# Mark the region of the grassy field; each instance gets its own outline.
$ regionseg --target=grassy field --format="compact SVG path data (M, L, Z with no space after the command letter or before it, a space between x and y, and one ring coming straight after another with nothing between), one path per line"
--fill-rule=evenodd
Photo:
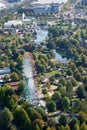
M55 74L59 74L60 76L61 72L56 70L54 71L52 71L45 74L49 76L54 76Z

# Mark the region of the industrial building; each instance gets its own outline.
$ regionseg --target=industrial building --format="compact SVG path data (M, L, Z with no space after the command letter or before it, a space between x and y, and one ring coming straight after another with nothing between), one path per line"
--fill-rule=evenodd
M54 13L55 14L59 12L59 4L57 3L44 4L34 3L36 4L31 4L23 7L21 10L21 12L27 12L35 14L39 14L43 15L46 14L50 14Z

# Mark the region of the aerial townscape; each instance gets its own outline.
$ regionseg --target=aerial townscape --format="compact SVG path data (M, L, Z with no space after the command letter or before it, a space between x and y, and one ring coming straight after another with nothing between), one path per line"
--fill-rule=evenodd
M0 130L87 130L87 0L0 0Z

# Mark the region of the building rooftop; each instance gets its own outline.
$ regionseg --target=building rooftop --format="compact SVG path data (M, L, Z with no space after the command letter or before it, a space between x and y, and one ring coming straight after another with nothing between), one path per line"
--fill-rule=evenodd
M6 21L5 26L10 26L15 25L13 26L22 25L22 21L20 20L11 20L7 22Z
M45 4L37 3L33 3L26 6L24 6L22 7L27 9L28 7L29 9L34 8L44 8L52 6L58 6L60 4L56 3L49 3Z
M37 0L39 1L33 3L37 3L46 4L49 3L63 3L64 1L64 3L68 1L69 0Z
M8 82L8 83L11 87L13 90L17 90L18 89L19 81L14 81L16 82Z
M5 68L0 69L0 75L7 74L9 74L11 71L9 67L5 67Z

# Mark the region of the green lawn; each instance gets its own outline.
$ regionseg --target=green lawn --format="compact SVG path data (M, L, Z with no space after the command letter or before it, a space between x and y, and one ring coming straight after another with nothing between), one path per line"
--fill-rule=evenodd
M49 76L54 76L56 74L61 74L61 72L56 70L54 71L52 71L45 74Z
M65 26L61 25L63 26L59 26L57 27L62 27L64 29L68 29L68 26Z

